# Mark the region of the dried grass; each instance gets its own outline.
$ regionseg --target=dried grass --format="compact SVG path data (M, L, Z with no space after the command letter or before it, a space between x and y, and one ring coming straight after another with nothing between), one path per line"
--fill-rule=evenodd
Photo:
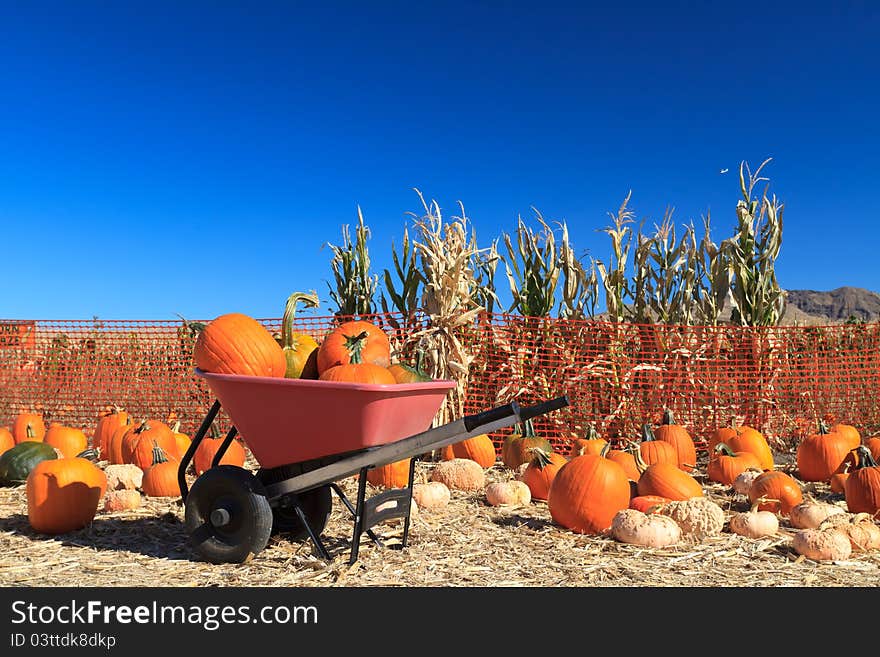
M334 511L322 536L333 558L328 564L317 557L310 541L296 542L274 535L267 548L246 564L207 564L189 547L179 500L145 498L145 506L132 512L100 513L88 528L62 536L48 537L33 533L27 522L24 486L0 489L0 586L24 586L120 586L447 587L872 587L880 585L880 552L856 553L846 562L818 563L799 557L790 546L791 529L783 522L778 536L754 541L728 532L701 541L685 540L673 547L650 549L619 543L607 537L578 535L553 524L546 503L536 502L519 508L489 507L480 492L466 493L453 491L449 506L441 510L422 510L412 518L408 548L401 550L375 546L365 535L358 562L349 566L352 519L334 496ZM718 485L703 481L707 494L730 514L747 508L747 500ZM401 523L380 525L376 531L389 546L400 542ZM842 502L821 485L810 484L807 489L815 498ZM509 471L499 465L487 470L487 482L509 479ZM351 478L338 483L353 500L356 482ZM426 475L432 463L418 463L419 472Z

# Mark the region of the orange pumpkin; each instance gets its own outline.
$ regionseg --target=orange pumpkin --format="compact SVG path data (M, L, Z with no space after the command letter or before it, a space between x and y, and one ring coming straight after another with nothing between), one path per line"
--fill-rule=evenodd
M107 487L107 480L103 471L88 459L77 457L55 459L47 459L40 462L32 469L26 481L26 492L29 523L36 532L47 534L61 534L83 528L92 521Z
M367 481L375 486L390 488L402 488L408 486L409 482L409 475L411 458L402 460L367 470Z
M638 455L644 462L648 466L658 463L670 463L678 466L678 454L676 448L670 443L656 439L656 437L650 425L644 424L642 428L642 438L638 445Z
M741 426L736 429L736 434L729 439L726 443L734 453L745 452L749 452L755 455L758 459L760 469L765 470L775 470L774 456L770 447L762 433L751 427L745 426Z
M351 363L354 356L358 362L376 365L387 369L391 363L390 358L390 341L387 334L379 327L371 322L363 320L353 320L342 323L326 335L318 349L317 356L317 369L319 376L333 367Z
M197 367L204 371L217 373L271 377L284 377L288 365L282 348L263 325L253 318L241 313L228 313L217 317L200 331L193 349L193 355Z
M735 452L725 443L718 443L711 454L707 467L707 476L711 480L731 487L737 476L747 469L762 469L758 456L750 452L743 451Z
M880 508L880 467L866 446L860 445L857 449L858 461L853 467L845 483L845 496L848 512L853 513L866 513L876 517Z
M788 516L792 508L803 502L803 496L801 488L797 481L789 475L780 471L766 471L757 477L749 488L748 495L751 505L757 505L757 510L768 511Z
M663 497L673 501L681 501L696 497L703 497L704 493L701 485L695 478L675 464L662 462L645 467L636 485L636 489L639 496L653 495Z
M568 456L571 457L587 454L602 454L604 448L608 445L607 441L599 436L594 424L591 423L586 434L583 438L576 438L572 441Z
M132 422L132 418L128 413L117 406L112 406L106 408L100 413L92 439L92 446L98 449L102 458L107 458L108 452L109 442L116 428L120 426L129 426Z
M638 510L644 513L657 513L662 506L672 501L671 499L665 497L654 495L638 495L630 499L629 508Z
M225 438L220 432L216 425L212 424L210 428L210 435L205 436L194 452L192 462L196 475L200 475L212 467L213 459L222 445ZM219 462L219 465L234 465L242 468L246 459L246 453L240 440L236 439L232 440Z
M875 461L880 461L880 436L873 436L868 438L864 441L864 445L868 448L872 455Z
M838 469L851 451L851 439L840 433L830 432L824 421L820 421L818 432L807 436L799 443L796 453L796 462L800 479L809 482L827 482Z
M64 457L74 457L88 449L88 439L83 430L52 422L46 432L43 441L59 450Z
M531 448L533 457L522 473L520 479L527 485L531 492L531 498L535 500L547 500L552 482L558 472L568 461L563 455L556 452L547 452L539 448Z
M170 460L162 448L157 445L153 451L153 464L144 471L141 488L146 496L153 497L177 497L181 494L178 479L178 470L179 462L175 460Z
M41 414L29 412L18 413L13 424L12 431L15 442L31 441L40 442L43 440L46 430L45 423Z
M131 423L119 425L113 430L107 443L107 449L106 458L110 464L125 464L122 452L122 444L128 432L136 427L133 421Z
M830 427L829 431L843 435L848 441L850 449L855 449L862 444L861 435L857 428L849 424L838 422Z
M121 443L121 455L124 463L133 464L144 470L150 467L153 461L153 448L159 446L168 454L176 454L176 443L173 433L168 425L158 420L145 420L137 426L129 429L124 436Z
M9 427L0 427L0 454L13 447L16 443L13 436L12 432Z
M480 434L449 446L451 449L451 458L445 460L450 460L453 458L463 458L470 459L477 462L481 467L486 468L492 467L496 463L497 457L496 448L490 437L486 434Z
M175 441L176 447L176 451L174 455L176 456L177 460L182 460L183 456L185 455L191 444L191 438L186 434L179 431L180 427L180 421L176 420L170 428L171 428Z
M611 449L610 445L604 450L602 455L609 459L614 461L621 465L630 480L636 482L640 479L641 473L637 465L634 453L638 450L638 446L630 440L624 449Z
M617 512L628 507L631 495L629 481L622 467L615 462L595 454L585 454L571 459L558 470L550 486L547 503L553 521L559 525L579 534L601 534L610 529L612 520Z
M696 466L696 448L692 438L684 426L676 424L671 409L664 410L662 422L655 430L656 439L673 445L676 449L678 465L681 469L687 472L692 472Z
M334 366L326 370L319 375L319 380L339 382L374 384L396 384L393 374L385 367L370 363L351 362L347 364Z

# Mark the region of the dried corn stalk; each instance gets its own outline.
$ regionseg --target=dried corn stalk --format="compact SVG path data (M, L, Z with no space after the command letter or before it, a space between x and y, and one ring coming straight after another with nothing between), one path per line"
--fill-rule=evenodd
M613 224L603 229L611 238L614 255L610 270L602 261L597 260L595 265L600 275L606 298L607 315L610 320L616 322L624 322L627 318L627 311L625 301L630 292L626 275L629 251L632 239L632 229L626 225L633 222L634 213L627 208L631 195L631 190L627 195L616 214L610 214Z
M731 271L727 264L727 257L725 251L713 242L710 235L710 212L704 218L704 236L699 245L698 256L695 260L696 274L696 285L694 289L694 297L696 308L696 321L706 325L717 325L719 316L724 309L726 298L730 289Z
M744 161L740 166L740 184L743 197L737 204L738 233L723 242L731 277L732 321L737 324L752 326L771 326L779 324L785 311L785 294L777 282L774 265L781 248L783 220L783 206L774 195L768 199L766 186L760 201L753 199L754 188L759 182L769 180L760 176L761 169L773 158L767 158L753 174Z
M598 281L595 263L591 261L589 273L576 255L570 243L567 226L564 220L561 224L561 236L558 254L559 268L562 274L562 293L558 313L559 317L563 319L582 319L594 317L598 300Z
M452 390L435 418L435 423L443 424L463 416L469 369L473 356L462 341L462 337L471 329L474 321L485 309L475 301L478 286L473 266L475 257L479 255L474 232L468 233L468 221L461 203L461 216L444 223L439 205L434 200L428 205L420 191L416 189L424 209L424 216L413 215L418 235L414 242L423 279L422 306L427 326L406 338L407 346L423 354L423 366L426 373L436 379L454 380L458 386Z
M370 236L369 228L365 225L361 209L358 205L358 225L356 229L356 238L353 244L350 237L348 224L342 226L343 242L341 246L328 244L334 253L331 261L335 282L335 289L330 285L330 297L337 303L337 310L333 313L338 317L355 317L376 314L375 294L378 284L378 275L370 275L370 260L367 242Z
M507 312L515 311L526 317L544 317L549 315L555 304L555 293L560 273L559 263L557 259L553 232L538 210L532 208L543 230L537 234L519 217L517 224L517 245L515 249L511 237L507 232L502 235L509 254L504 259L507 276L512 296L512 303Z

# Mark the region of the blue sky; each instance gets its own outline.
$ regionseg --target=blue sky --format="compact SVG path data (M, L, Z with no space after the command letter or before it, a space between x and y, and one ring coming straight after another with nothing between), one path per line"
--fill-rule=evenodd
M518 213L530 220L535 205L548 220L566 220L576 249L607 261L609 238L600 232L629 189L638 220L658 221L668 205L680 225L711 210L716 240L733 232L738 163L774 158L766 171L785 206L785 229L776 271L783 287L825 290L848 284L880 291L877 184L880 104L880 5L874 2L808 3L563 3L27 2L0 2L0 219L3 230L3 282L0 291L0 318L141 319L209 318L230 311L277 318L290 291L315 289L329 310L330 252L324 243L341 243L341 225L356 223L359 204L372 231L370 246L376 273L390 266L390 242L399 242L410 211L420 210L416 187L451 217L462 200L482 246L515 227Z

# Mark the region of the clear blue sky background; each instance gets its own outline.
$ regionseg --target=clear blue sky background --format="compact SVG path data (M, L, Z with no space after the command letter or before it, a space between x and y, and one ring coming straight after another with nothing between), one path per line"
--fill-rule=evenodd
M329 309L330 243L341 243L341 225L355 223L358 203L372 232L370 246L376 273L390 265L390 241L399 242L410 211L420 210L415 186L452 216L462 200L483 246L537 207L548 220L566 220L577 250L607 261L611 248L601 229L630 188L636 217L658 222L668 204L681 224L711 210L717 240L733 232L738 162L775 158L766 170L786 206L783 246L776 268L782 287L825 290L848 284L880 291L877 175L880 146L880 5L875 2L722 3L386 2L369 3L223 2L36 2L0 2L0 220L3 236L0 318L143 319L208 318L230 311L277 318L290 291L316 289Z

